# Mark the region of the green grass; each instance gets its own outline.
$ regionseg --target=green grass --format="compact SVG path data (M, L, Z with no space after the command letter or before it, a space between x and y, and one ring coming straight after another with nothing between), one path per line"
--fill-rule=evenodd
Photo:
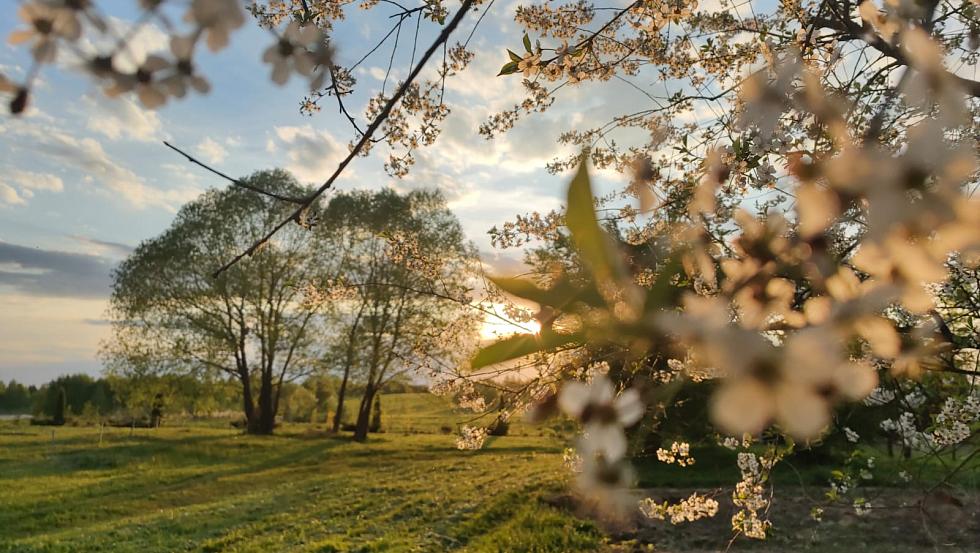
M447 428L456 433L458 425L465 424L488 426L494 419L493 413L481 417L478 421L471 422L477 416L473 412L454 408L449 398L425 393L381 394L383 426L386 431L402 433L441 433ZM511 420L509 436L554 436L559 434L552 426L530 424L518 418ZM345 422L353 423L356 412L361 398L355 396L345 400Z
M727 548L733 511L728 490L738 478L734 452L716 447L694 447L695 467L668 466L649 457L634 460L642 492L673 503L696 491L718 498L722 506L717 518L680 526L648 520L626 533L613 527L601 532L597 525L570 513L577 508L564 488L560 458L571 428L512 423L510 436L489 439L482 452L459 452L454 448L455 435L442 432L472 418L473 414L454 410L446 399L424 394L383 395L384 433L372 435L368 443L355 443L346 436L327 436L324 424L285 424L271 437L245 436L225 419L193 422L172 420L162 429L107 428L102 436L96 427L43 427L0 420L0 553L128 551L288 552L375 551L527 552L634 551L652 542L659 551L712 551ZM802 551L828 553L847 549L913 552L932 551L936 543L951 544L947 551L967 551L962 544L980 543L976 470L965 471L950 482L965 506L946 513L930 513L928 528L920 511L901 506L921 500L923 490L908 489L896 476L903 463L881 451L867 450L878 459L874 478L860 491L885 508L858 519L847 502L828 512L823 524L810 520L809 509L820 501L835 463L814 455L794 457L779 464L772 477L777 489L770 512L775 526L769 541L738 540L732 551ZM919 465L923 475L935 473L953 458ZM892 541L901 530L902 544Z
M275 437L247 437L232 429L199 426L143 430L109 429L100 442L96 428L50 427L0 424L0 552L180 551L593 551L602 537L592 525L540 501L556 485L561 448L552 440L535 437L497 437L484 451L463 453L454 449L454 436L385 434L361 444L312 432L308 425L288 425Z

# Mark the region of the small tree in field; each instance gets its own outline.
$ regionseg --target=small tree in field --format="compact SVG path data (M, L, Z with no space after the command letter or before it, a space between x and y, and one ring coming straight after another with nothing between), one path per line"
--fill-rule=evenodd
M66 424L66 417L68 406L68 402L67 393L64 387L59 387L57 393L52 416L52 423L59 426Z

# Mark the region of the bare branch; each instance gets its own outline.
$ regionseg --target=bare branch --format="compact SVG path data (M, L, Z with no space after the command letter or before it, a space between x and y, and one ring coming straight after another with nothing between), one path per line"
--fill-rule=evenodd
M229 181L234 185L260 194L275 199L286 202L298 204L303 204L306 198L297 198L281 195L267 191L238 179L233 178L222 172L207 165L166 141L162 141L166 146L180 154L186 158L188 162L195 164Z

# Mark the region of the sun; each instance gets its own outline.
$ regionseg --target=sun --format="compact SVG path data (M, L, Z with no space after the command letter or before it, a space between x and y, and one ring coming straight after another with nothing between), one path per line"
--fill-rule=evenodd
M492 340L516 334L537 334L541 329L539 321L532 320L525 322L516 322L492 315L486 315L480 330L480 336L482 340ZM502 313L499 309L496 313Z

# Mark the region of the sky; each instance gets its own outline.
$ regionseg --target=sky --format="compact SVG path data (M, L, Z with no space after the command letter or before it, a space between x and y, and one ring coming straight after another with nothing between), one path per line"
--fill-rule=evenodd
M311 118L297 109L307 87L295 77L282 88L271 82L260 54L274 39L250 19L221 53L205 52L195 61L213 85L209 95L194 94L153 111L145 110L131 98L107 99L93 80L76 70L72 55L59 56L57 66L44 69L27 114L22 117L0 116L0 311L0 379L38 384L64 373L99 373L98 346L110 329L105 320L112 268L138 244L166 229L181 206L209 188L227 185L162 145L165 139L229 174L243 176L264 168L285 167L304 183L323 182L346 152L353 131L331 104ZM421 151L409 177L395 180L384 173L380 155L357 159L335 185L336 190L433 187L440 189L493 270L504 271L518 267L519 252L492 250L486 230L524 212L560 207L567 178L546 173L545 163L567 152L555 143L561 131L605 121L633 104L644 105L638 91L612 81L599 88L569 87L557 108L519 123L511 132L491 142L479 136L477 128L490 115L510 107L522 97L519 77L494 77L507 58L503 48L519 49L521 38L510 6L496 6L479 26L470 43L478 54L465 73L447 81L447 102L452 110L435 145ZM348 64L364 55L390 28L393 8L383 4L368 13L361 11L339 25L334 38L340 62ZM369 96L380 89L392 46L390 41L355 70L360 92L348 101L353 112L361 115ZM158 25L148 25L136 34L130 49L135 59L167 48L167 37ZM30 62L28 51L4 43L0 47L0 73L18 79ZM137 2L98 2L109 10L109 23L124 31ZM15 0L0 0L0 36L6 37L17 25ZM407 75L408 52L403 43L392 72L395 77ZM462 37L469 33L478 18L473 14L461 25ZM615 179L605 174L601 186L613 187ZM423 32L420 49L433 36Z

